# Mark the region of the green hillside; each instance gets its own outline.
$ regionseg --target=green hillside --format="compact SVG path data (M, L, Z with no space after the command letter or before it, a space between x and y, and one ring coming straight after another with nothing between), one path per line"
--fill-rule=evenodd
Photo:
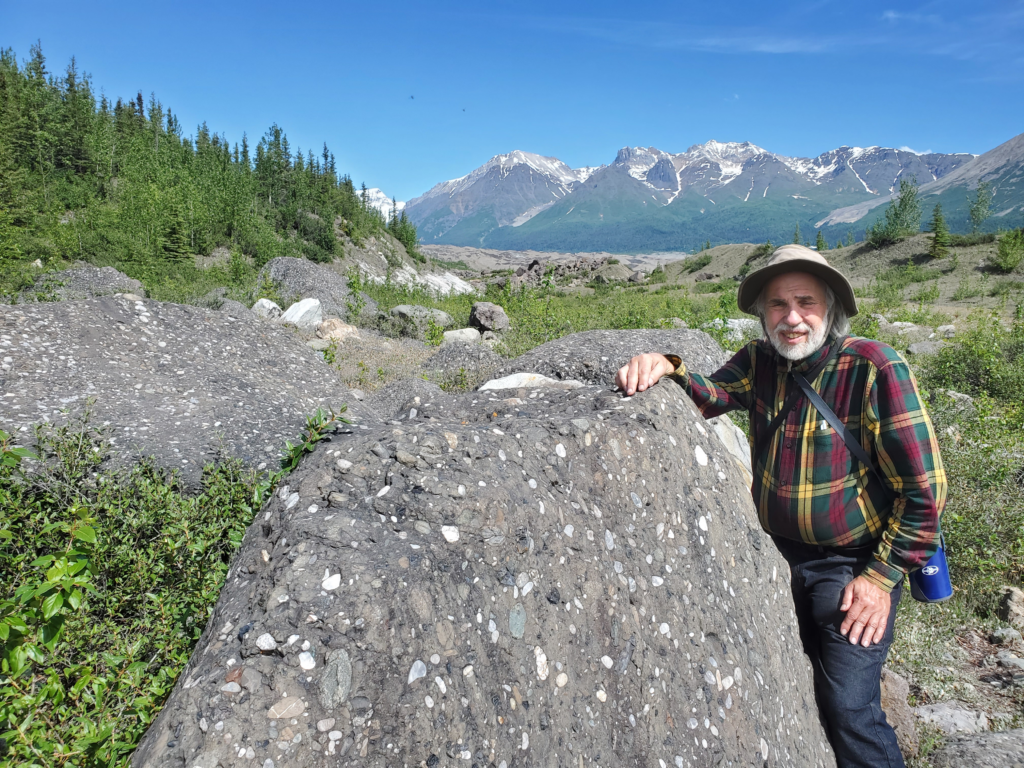
M173 113L154 97L111 101L104 95L98 98L93 83L72 60L62 74L51 74L40 47L34 47L28 60L20 66L12 49L0 51L0 295L12 293L31 282L33 261L47 268L77 260L113 266L148 284L165 279L187 282L195 277L194 257L225 247L233 252L232 269L236 272L252 272L274 256L290 255L328 262L341 252L341 237L355 241L388 230L413 252L417 238L415 228L404 217L387 223L378 211L368 206L350 178L339 171L326 143L318 152L291 147L283 128L273 124L253 146L245 135L233 142L202 124L189 137Z

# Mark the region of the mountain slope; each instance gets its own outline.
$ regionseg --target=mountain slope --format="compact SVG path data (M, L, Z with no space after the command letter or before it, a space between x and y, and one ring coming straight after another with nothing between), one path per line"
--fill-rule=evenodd
M967 196L969 192L975 190L980 182L992 184L993 198L992 207L993 215L987 224L989 229L999 227L1005 228L1021 226L1024 222L1024 132L1006 142L921 186L919 192L923 209L929 212L936 202L942 203L947 221L955 231L966 229L969 225ZM863 227L869 226L880 216L891 195L885 196L834 210L815 225L836 228L853 224Z
M806 232L833 210L886 197L906 175L930 181L941 179L973 159L972 155L917 154L898 149L841 147L813 158L795 158L775 154L751 143L708 141L674 155L654 147L624 147L609 166L573 170L560 161L519 151L497 156L466 176L440 184L408 203L407 212L424 242L512 249L600 250L623 252L693 248L707 240L788 240L797 224Z

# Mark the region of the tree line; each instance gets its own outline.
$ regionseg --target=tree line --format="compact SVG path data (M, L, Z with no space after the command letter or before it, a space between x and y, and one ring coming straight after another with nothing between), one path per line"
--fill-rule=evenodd
M356 242L389 230L413 253L417 242L415 227L403 215L387 219L367 201L365 184L357 190L349 176L338 172L334 155L325 143L320 152L292 148L282 127L273 124L252 147L246 134L234 144L202 123L193 136L185 136L177 117L153 95L147 101L140 92L133 100L98 98L90 77L80 72L74 58L61 75L50 74L38 43L20 66L11 48L0 51L0 260L77 259L101 263L163 262L173 264L225 245L252 258L257 267L278 255L302 256L324 262L340 254L339 236L343 234Z

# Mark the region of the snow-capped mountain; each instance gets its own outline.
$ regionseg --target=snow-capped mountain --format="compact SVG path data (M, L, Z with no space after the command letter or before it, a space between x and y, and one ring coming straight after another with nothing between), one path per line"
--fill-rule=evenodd
M775 237L782 226L791 233L796 223L814 222L839 207L889 195L902 179L913 175L922 184L945 176L975 157L969 154L922 154L884 147L841 147L812 158L781 156L749 142L721 142L712 140L675 154L653 147L623 147L609 165L572 169L560 160L519 151L497 156L465 176L441 183L408 203L407 214L416 225L424 242L508 248L555 248L565 250L628 250L681 247L683 242L703 242L713 230L715 240Z
M371 188L367 190L367 201L368 205L379 210L388 220L392 215L392 210L395 206L399 214L405 207L407 203L400 201L393 201L393 199L378 188Z

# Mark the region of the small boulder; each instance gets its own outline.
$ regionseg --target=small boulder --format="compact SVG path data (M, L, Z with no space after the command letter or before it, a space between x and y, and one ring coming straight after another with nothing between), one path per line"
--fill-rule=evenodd
M913 709L908 705L909 685L904 678L887 668L883 668L881 675L881 705L887 720L895 731L900 749L904 756L917 756L919 749L919 743Z
M236 318L252 318L252 313L250 309L240 302L230 299L224 299L220 304L219 311Z
M988 720L984 712L977 712L967 709L957 702L952 701L935 704L918 706L914 708L915 715L924 723L935 726L947 734L960 733L979 733L988 729Z
M359 333L356 327L345 323L337 318L327 318L321 322L316 331L316 336L321 339L331 339L342 341L351 338L359 338Z
M995 645L1006 646L1021 642L1022 636L1018 630L1008 627L1004 627L994 630L989 637L989 641Z
M274 321L281 317L283 313L281 307L271 300L266 298L261 298L252 306L251 310L256 316L266 320Z
M695 275L695 282L702 282L711 281L715 280L720 277L720 273L715 273L708 271L700 272Z
M510 326L509 318L502 307L490 302L475 302L472 307L469 320L470 325L482 331L506 331Z
M39 300L52 301L77 300L118 294L129 293L139 296L145 296L145 291L142 283L109 266L104 267L82 266L72 269L42 274L37 278L33 287L22 291L18 296L19 303L30 302Z
M444 332L444 343L461 342L473 344L478 343L481 339L480 331L475 328L465 328Z
M638 284L643 283L646 279L646 274L642 271L637 270L632 273L628 278L629 282Z
M454 324L453 318L446 312L417 305L398 305L391 309L389 315L402 326L406 332L412 331L414 335L421 335L426 332L431 321L437 326L446 328Z
M954 338L956 331L956 326L951 324L949 325L944 325L936 327L936 333L941 336L945 338Z
M1024 592L1019 588L1011 586L1004 586L997 611L999 618L1018 630L1024 630Z
M320 301L314 298L306 298L291 305L279 318L279 322L292 324L303 330L312 330L318 327L323 320L322 307Z

